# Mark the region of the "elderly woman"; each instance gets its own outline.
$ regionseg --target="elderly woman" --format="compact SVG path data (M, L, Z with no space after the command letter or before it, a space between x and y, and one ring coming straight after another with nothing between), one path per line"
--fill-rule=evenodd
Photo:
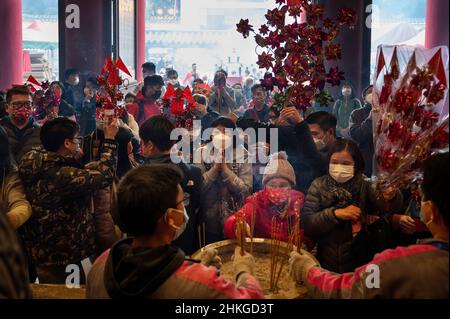
M254 224L253 236L261 238L271 238L272 225L272 221L275 217L281 226L281 239L287 243L289 240L289 235L294 228L295 222L299 222L300 212L304 203L304 194L291 188L296 184L296 177L293 168L287 159L286 153L281 152L272 155L265 169L263 176L263 189L247 198L244 206L233 215L229 217L225 223L224 230L225 235L229 238L234 238L238 235L237 222L240 218L245 218L247 225L247 235L250 235L250 225ZM312 249L311 240L306 240L307 248Z

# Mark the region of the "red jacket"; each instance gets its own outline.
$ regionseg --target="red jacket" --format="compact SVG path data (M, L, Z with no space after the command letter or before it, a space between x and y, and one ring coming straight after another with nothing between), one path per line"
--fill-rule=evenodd
M245 205L237 212L226 220L224 227L224 232L225 236L231 239L235 239L235 232L236 218L245 215L246 221L250 226L251 224L253 212L255 214L254 227L254 237L261 238L271 238L271 231L272 219L274 215L270 208L270 203L264 189L248 197L247 197ZM287 212L288 216L295 216L298 211L300 214L300 220L301 218L301 209L303 208L304 200L304 194L295 190L291 190L290 198L291 198L290 204ZM284 218L282 222L282 232L281 237L282 241L288 242L288 224L286 219ZM308 250L312 250L313 246L311 239L304 238L304 241L307 246Z
M208 267L199 263L195 263L185 260L178 269L163 282L159 286L154 293L149 296L152 299L263 299L264 297L262 289L258 281L251 275L247 273L241 274L236 283L226 280L215 267ZM107 259L110 258L110 250L107 250L97 259L88 275L86 290L87 298L100 299L109 299L110 296L105 284L105 279L111 280L111 273L105 270ZM130 269L130 273L123 277L125 281L121 283L121 288L128 286L127 283L133 285L131 278L136 279L136 275L140 272L146 275L141 278L150 281L149 272L145 270L145 265L141 269ZM153 275L157 276L158 272Z
M139 126L140 126L149 118L156 115L161 115L161 110L160 105L155 101L145 100L141 92L139 92L137 96L138 100L139 100L139 104L135 103L131 105L128 109L128 111L136 120ZM144 111L140 118L139 117L139 109L140 105L143 105L144 109Z
M374 259L366 265L358 268L352 273L337 274L318 267L308 266L304 269L304 282L312 298L337 298L366 299L370 298L397 299L449 299L449 260L448 243L432 239L420 241L415 245L386 250L379 254L375 255Z

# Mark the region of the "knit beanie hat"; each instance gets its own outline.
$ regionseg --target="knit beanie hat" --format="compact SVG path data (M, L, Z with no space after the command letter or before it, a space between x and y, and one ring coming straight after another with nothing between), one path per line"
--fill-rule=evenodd
M291 185L296 185L296 178L294 170L292 166L287 159L287 155L284 151L271 155L268 163L264 171L263 181L263 185L266 185L271 179L276 178L283 178L287 180L293 184Z

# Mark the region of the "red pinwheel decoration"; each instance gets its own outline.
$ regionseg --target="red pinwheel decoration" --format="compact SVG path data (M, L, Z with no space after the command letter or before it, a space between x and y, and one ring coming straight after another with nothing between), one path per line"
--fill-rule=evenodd
M192 128L192 121L194 117L194 114L196 102L192 95L189 85L185 89L179 88L175 89L171 83L168 87L166 92L162 99L163 107L163 113L170 119L175 122L177 127L184 127L189 130Z
M108 56L105 61L104 65L98 78L98 83L101 88L97 94L97 102L98 106L97 111L97 117L102 118L105 116L111 116L120 117L126 112L125 108L120 103L124 98L123 94L120 90L120 87L124 85L125 82L119 74L119 70L131 77L131 74L121 58L114 60L109 56Z
M374 142L378 187L383 188L392 187L396 188L408 186L420 177L420 169L424 160L437 150L448 147L448 115L440 121L441 111L438 105L443 105L448 91L446 75L446 70L440 68L448 64L448 51L443 55L442 49L425 49L402 46L388 47L379 47L378 64L376 70L372 115L374 134ZM419 65L416 56L428 57L432 54L432 59ZM389 50L393 52L389 66L386 62L384 54ZM398 56L404 58L410 56L408 64L399 61ZM379 76L384 68L385 72L383 77ZM445 55L447 62L443 62Z
M31 90L33 94L33 117L41 124L47 120L57 117L59 112L59 106L61 101L62 89L57 85L51 86L49 81L38 82L31 74L27 79L26 84Z

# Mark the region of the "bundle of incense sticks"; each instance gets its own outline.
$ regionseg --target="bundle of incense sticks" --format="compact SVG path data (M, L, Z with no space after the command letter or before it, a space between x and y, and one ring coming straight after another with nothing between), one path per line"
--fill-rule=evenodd
M252 210L250 218L251 225L250 226L251 229L250 230L251 241L250 246L250 254L253 254L253 244L254 232L256 213L256 202L255 195L253 195L252 198Z
M287 261L286 254L282 254L282 240L281 236L282 232L282 222L278 221L278 220L275 216L272 220L271 231L271 248L270 252L271 256L270 271L270 291L276 293L278 289L278 282L284 265Z
M199 246L202 251L206 245L206 226L204 222L201 226L199 224L198 227L198 236Z
M246 247L246 241L247 225L246 221L245 214L237 218L236 225L236 226L238 230L239 238L237 238L241 249L241 254L242 256L245 255Z

